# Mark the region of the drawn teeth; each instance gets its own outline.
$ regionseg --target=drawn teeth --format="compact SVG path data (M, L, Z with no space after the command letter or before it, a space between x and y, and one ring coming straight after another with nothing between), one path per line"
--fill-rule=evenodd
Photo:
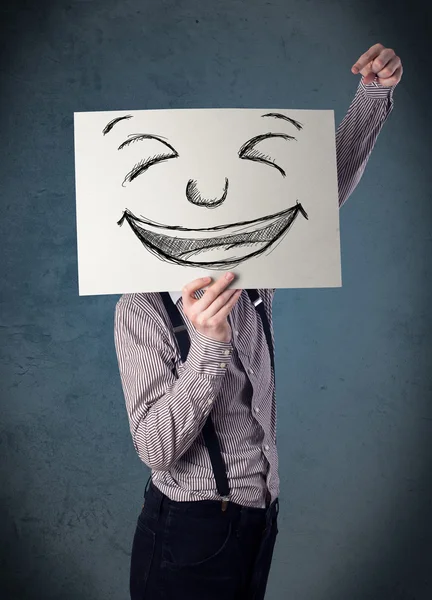
M271 247L287 233L299 213L306 219L309 217L299 202L287 210L266 217L228 226L217 226L212 228L193 230L182 227L166 226L136 217L127 209L118 223L121 226L125 219L145 248L163 261L188 266L207 266L214 269L223 269L237 264L254 256L258 256Z
M165 235L174 237L178 239L190 239L192 235L195 240L207 240L222 236L234 236L237 234L248 234L264 227L270 227L276 222L281 219L281 214L274 217L259 224L255 223L246 224L242 226L237 224L229 225L225 228L218 230L217 233L213 231L203 231L197 230L177 231L173 232L172 230L162 228L149 224L145 224L145 230L158 235ZM138 226L143 229L139 222L136 222Z

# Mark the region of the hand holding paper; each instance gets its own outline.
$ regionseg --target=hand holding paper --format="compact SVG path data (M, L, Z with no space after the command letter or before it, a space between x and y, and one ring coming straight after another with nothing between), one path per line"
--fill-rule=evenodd
M351 69L354 74L360 73L363 77L363 83L366 84L372 83L376 77L378 83L386 87L390 87L396 85L401 79L403 71L401 60L395 53L394 49L386 48L379 43L373 46L358 59Z
M227 343L231 341L231 328L228 322L228 316L240 297L241 290L226 289L234 279L234 274L228 272L207 288L203 295L200 299L195 298L195 292L202 289L211 282L211 278L202 278L194 281L184 287L182 295L185 314L199 333L213 340Z

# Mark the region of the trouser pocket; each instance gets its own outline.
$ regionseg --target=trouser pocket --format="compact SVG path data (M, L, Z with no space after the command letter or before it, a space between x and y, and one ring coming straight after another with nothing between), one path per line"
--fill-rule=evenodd
M138 519L132 547L130 578L130 590L131 600L142 600L144 596L145 590L149 575L155 548L155 540L156 536L150 525L149 520L145 518L144 509Z
M172 507L167 517L165 534L164 557L165 562L176 567L197 567L212 563L223 555L229 544L233 528L232 523L222 511L220 515L211 517L195 516L178 512Z

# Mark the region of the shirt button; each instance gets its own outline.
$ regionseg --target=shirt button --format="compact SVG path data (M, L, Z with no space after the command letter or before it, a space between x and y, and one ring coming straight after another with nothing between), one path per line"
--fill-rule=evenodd
M237 329L235 332L235 336L238 336L239 335L239 331Z
M227 349L222 353L226 356L229 356L230 355L230 351L231 350Z
M264 447L265 451L269 451L269 449L270 449L268 445L265 445Z
M259 407L256 406L254 410L255 410L256 413L259 413L259 409L260 411Z
M248 371L247 371L249 375L255 374L254 373L254 371L250 368L248 368Z
M220 368L224 369L225 367L226 369L226 363L220 363Z

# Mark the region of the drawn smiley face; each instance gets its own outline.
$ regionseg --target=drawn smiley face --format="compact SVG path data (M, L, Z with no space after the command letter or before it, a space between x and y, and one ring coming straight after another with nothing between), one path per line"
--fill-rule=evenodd
M301 203L297 201L295 205L284 210L255 219L203 228L194 229L178 225L167 225L136 215L126 207L118 224L128 223L131 229L146 249L162 261L177 265L215 269L226 269L236 266L244 261L260 255L274 247L289 231L299 213L307 220L308 216ZM117 148L124 153L133 143L153 141L153 152L143 156L125 175L122 186L132 185L152 167L181 157L174 146L162 136L145 133L130 134ZM276 169L282 177L287 177L284 169L276 163L269 153L259 149L266 140L279 139L289 142L297 139L290 134L269 132L253 137L240 146L237 153L238 159L251 161ZM228 197L230 182L227 177L219 194L210 197L202 193L197 180L189 179L185 182L185 199L193 205L207 209L216 209L222 205ZM268 113L260 116L279 120L278 122L287 123L301 132L302 124L280 113ZM103 135L107 135L119 122L131 119L132 114L112 119L103 130Z

